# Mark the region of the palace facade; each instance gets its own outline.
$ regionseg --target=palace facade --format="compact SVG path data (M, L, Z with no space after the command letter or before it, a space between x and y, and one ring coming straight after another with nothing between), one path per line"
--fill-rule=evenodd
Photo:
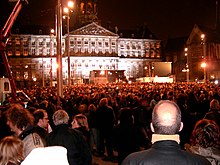
M71 84L86 82L90 82L91 72L97 70L103 70L107 71L107 74L111 74L111 72L124 71L124 74L127 79L134 79L147 76L153 76L152 66L154 61L161 61L161 40L153 39L135 38L135 34L131 34L131 37L119 37L123 34L117 34L110 31L101 26L93 22L74 31L70 32L70 43L69 47L70 55L70 68ZM21 87L31 85L34 83L48 85L51 80L56 81L56 36L52 35L13 34L12 34L7 44L7 54L15 82ZM67 51L68 46L67 42L68 36L67 34L62 37L62 62L63 80L64 84L67 84L68 74Z

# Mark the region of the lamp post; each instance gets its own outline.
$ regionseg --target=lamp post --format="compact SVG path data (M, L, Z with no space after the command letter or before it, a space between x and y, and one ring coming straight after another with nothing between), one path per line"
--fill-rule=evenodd
M201 43L203 47L203 49L202 47L203 51L202 54L203 52L203 57L204 61L201 65L201 66L204 70L204 83L206 83L206 66L207 68L206 59L206 39L205 34L201 34Z
M44 65L43 56L42 59L42 86L44 87L45 86L44 81Z
M202 65L201 66L204 70L204 84L206 81L206 63L204 62L200 64Z
M189 81L189 64L188 53L188 49L187 46L184 50L186 59L187 60L186 63L186 70L187 84Z
M68 59L67 57L68 67L68 84L69 88L71 84L70 69L70 30L69 32L70 26L70 9L72 9L74 5L75 4L71 1L68 1L68 7L65 7L63 11L65 11L63 12L67 14L66 18L67 16L67 53Z
M57 0L57 10L56 10L57 12L56 17L57 15L56 19L57 17L56 26L56 31L57 47L57 52L56 59L58 67L57 68L57 91L58 101L58 105L60 104L59 97L63 97L63 84L62 67L62 41L61 43L62 39L62 9L61 0Z
M50 59L51 57L50 62L50 87L52 87L52 83L53 79L52 74L52 63L53 49L54 42L53 41L54 29L51 29L50 34Z

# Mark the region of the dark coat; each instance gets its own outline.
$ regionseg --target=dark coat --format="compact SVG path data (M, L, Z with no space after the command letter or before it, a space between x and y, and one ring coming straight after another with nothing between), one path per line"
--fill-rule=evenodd
M182 150L181 149L177 142L169 140L165 141L159 141L154 143L150 149L143 151L130 154L123 162L122 165L211 165L210 162L200 155L192 154Z
M125 157L129 155L131 153L139 151L141 149L139 149L141 145L140 143L144 140L142 140L143 138L145 141L145 136L142 136L138 130L137 131L136 127L130 126L121 126L119 123L114 129L113 133L114 145L115 148L118 152L118 164L120 165ZM142 139L141 138L139 137L142 137Z
M69 128L67 124L62 124L57 126L56 126L55 130L48 134L48 135L46 138L46 142L48 146L62 146L66 148L67 150L67 154L68 160L70 165L91 165L92 163L92 156L88 145L80 132L74 129L70 128Z
M111 134L115 123L115 115L113 110L112 107L108 106L104 106L102 107L98 107L97 111L96 112L96 113L98 128L102 133L107 134Z

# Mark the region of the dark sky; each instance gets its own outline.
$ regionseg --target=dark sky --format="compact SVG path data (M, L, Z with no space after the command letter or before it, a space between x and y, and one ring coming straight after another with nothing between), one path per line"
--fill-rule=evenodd
M195 23L211 27L215 27L215 0L100 0L99 12L99 16L103 21L104 19L111 20L113 24L118 25L119 28L125 28L134 27L139 24L143 24L145 22L150 30L158 36L158 38L167 39L165 38L176 37L186 35L190 33Z
M116 26L120 29L131 29L136 27L145 23L150 30L160 39L165 40L168 38L180 37L182 36L189 35L195 23L203 25L210 27L215 27L215 17L216 13L215 8L215 0L98 0L98 16L102 21L103 26L110 21L112 27ZM56 4L57 0L29 0L29 5L22 9L22 19L20 16L18 20L23 23L28 22L35 24L45 24L49 25L53 24L54 18L52 10ZM0 14L6 15L4 11L8 11L8 4L5 2L9 0L0 0Z

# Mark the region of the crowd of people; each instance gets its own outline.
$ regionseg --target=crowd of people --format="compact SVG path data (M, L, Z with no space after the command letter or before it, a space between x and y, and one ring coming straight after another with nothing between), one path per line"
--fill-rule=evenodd
M27 159L36 148L43 147L62 146L67 150L66 155L69 164L87 165L92 164L92 155L100 157L105 161L118 162L119 165L138 164L148 161L147 153L139 154L139 152L152 152L152 148L162 145L157 141L174 140L185 153L179 152L179 155L189 153L195 153L203 156L213 165L220 164L220 134L219 130L220 124L220 86L214 84L180 83L118 83L116 84L95 84L91 85L81 84L63 88L63 97L58 97L56 87L49 88L43 87L35 87L23 90L31 99L26 108L20 104L16 103L5 102L5 109L0 112L0 133L0 165L16 165ZM170 108L179 107L174 109L175 114L179 114L180 118L176 118L175 124L168 125L174 121L167 120L173 117L170 113L161 115L169 118L161 118L153 112L157 112L159 115L158 104L162 103L170 106L162 106L165 112L169 112ZM16 147L22 148L22 150L17 149L12 152L10 148L12 144ZM208 164L201 157L200 164ZM162 155L168 158L172 155ZM189 156L189 162L194 159ZM117 157L113 154L117 151ZM11 153L6 156L5 152ZM176 160L175 155L172 161ZM174 145L172 142L167 144Z

